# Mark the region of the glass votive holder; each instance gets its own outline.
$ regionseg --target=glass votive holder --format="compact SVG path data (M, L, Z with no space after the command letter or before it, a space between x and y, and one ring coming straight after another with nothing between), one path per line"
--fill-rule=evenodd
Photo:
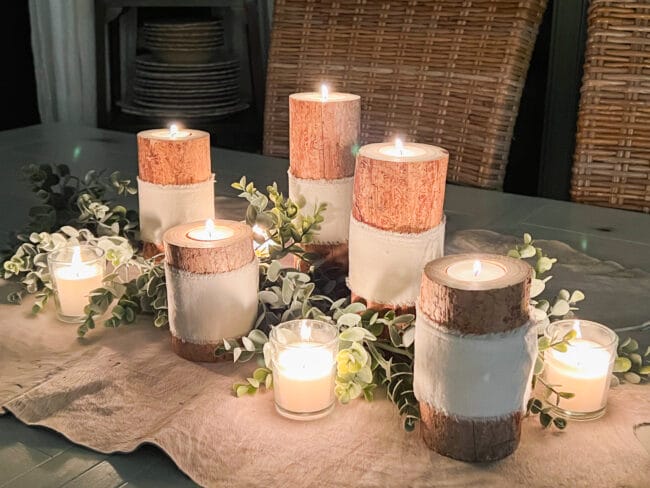
M338 328L334 325L316 320L301 319L282 323L272 329L270 335L274 398L277 411L283 416L295 420L315 420L328 415L334 407L335 397L336 356L338 351Z
M86 244L82 245L67 246L49 253L47 259L54 292L58 320L73 323L82 323L85 317L84 308L89 302L89 296L90 292L102 286L105 272L105 259L103 249Z
M599 418L605 413L610 382L618 344L618 337L615 332L602 324L585 320L563 320L548 324L545 334L552 343L561 340L563 336L572 330L576 330L576 338L570 341L566 352L561 352L551 348L544 352L544 367L542 375L543 381L558 391L574 393L572 398L561 398L556 406L554 397L551 402L553 412L573 420L591 420Z

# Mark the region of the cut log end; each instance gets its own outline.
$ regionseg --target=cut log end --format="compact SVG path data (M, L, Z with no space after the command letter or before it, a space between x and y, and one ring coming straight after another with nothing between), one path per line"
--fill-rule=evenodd
M445 456L455 459L468 462L489 462L505 458L515 451L520 441L522 416L521 412L515 412L501 417L485 419L457 418L446 415L424 402L420 402L421 422L421 432L424 441L429 448Z
M411 314L415 314L415 305L393 305L385 304L378 302L368 300L358 295L351 291L351 302L360 302L365 304L367 308L381 313L389 311L395 311L396 315Z
M530 284L532 277L532 268L524 261L504 256L488 254L464 254L452 255L437 259L427 264L423 274L420 296L420 310L433 322L451 330L464 334L483 334L501 332L517 329L529 321ZM477 260L495 262L505 270L505 274L501 277L493 280L478 282L463 281L455 279L446 272L452 264L465 260Z
M204 222L196 222L180 225L172 228L165 232L163 239L165 243L165 257L168 264L178 269L199 274L209 274L229 272L240 268L254 260L253 237L251 228L244 223L226 220L215 220L214 223L217 228L229 228L233 235L222 239L211 241L200 241L192 239L188 235L190 231L203 227Z
M332 244L300 244L305 252L318 254L322 257L324 261L321 266L329 269L334 268L338 269L343 274L347 275L348 269L348 243ZM309 269L309 263L297 257L294 265L302 272L307 272Z
M232 361L232 355L228 354L221 356L216 356L215 351L221 343L217 343L197 344L185 341L171 334L171 340L172 350L179 356L190 361L197 362L227 362Z
M146 260L158 255L163 255L164 255L164 244L157 244L149 242L143 242L143 256ZM163 257L161 256L161 261Z
M384 160L379 158L392 159L375 151L372 147L379 146L374 144L362 147L357 158L354 186L354 195L352 213L355 219L378 229L403 233L420 233L436 227L442 220L448 157L447 151L433 146L421 145L428 156L415 162Z
M174 139L164 138L159 135L166 132L163 128L139 132L137 136L138 152L139 177L146 182L164 185L180 185L200 183L211 178L210 140L208 132L193 130L188 130L190 136Z

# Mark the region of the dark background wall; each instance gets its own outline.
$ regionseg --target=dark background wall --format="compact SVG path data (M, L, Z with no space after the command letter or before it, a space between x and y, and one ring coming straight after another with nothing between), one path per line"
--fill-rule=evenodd
M569 179L572 162L585 38L585 23L588 0L550 0L539 33L522 96L519 113L514 131L504 189L508 192L568 199ZM3 1L3 14L0 18L0 41L3 48L4 64L0 78L0 130L14 128L39 123L34 67L31 46L28 1Z
M2 15L0 19L0 43L2 47L3 66L0 78L0 130L32 125L40 122L38 110L33 59L31 47L28 1L23 0L2 2Z

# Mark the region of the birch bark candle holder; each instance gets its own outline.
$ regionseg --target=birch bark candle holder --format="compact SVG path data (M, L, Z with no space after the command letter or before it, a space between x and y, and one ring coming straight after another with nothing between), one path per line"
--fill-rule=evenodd
M369 308L381 309L392 308L402 312L412 312L418 296L422 271L426 263L443 255L445 226L443 208L448 158L448 151L435 146L412 143L403 144L398 140L394 143L371 144L361 147L357 157L349 241L349 285L354 301L364 300Z
M210 148L209 133L192 129L180 130L173 125L168 129L156 129L139 132L137 136L138 146L138 163L139 167L138 186L141 238L144 243L144 256L149 257L163 252L162 236L167 229L182 223L214 218L214 176L211 171Z
M172 337L172 348L177 355L192 361L216 361L215 350L224 338L235 338L246 334L253 326L257 315L258 299L259 264L253 250L252 228L240 222L222 220L210 221L196 222L179 225L168 230L164 233L165 263L170 330Z
M529 304L532 269L523 261L503 256L484 254L467 254L444 257L428 263L424 270L416 317L414 376L414 391L420 405L422 436L428 447L448 457L471 462L482 462L500 459L514 452L519 443L522 419L530 389L537 348L536 329L529 319Z
M301 202L305 212L310 212L321 203L326 203L325 220L312 243L302 245L306 251L318 253L328 262L347 269L348 238L355 160L355 152L360 136L360 96L344 93L329 93L324 85L321 92L291 94L289 100L290 146L289 195L294 202Z

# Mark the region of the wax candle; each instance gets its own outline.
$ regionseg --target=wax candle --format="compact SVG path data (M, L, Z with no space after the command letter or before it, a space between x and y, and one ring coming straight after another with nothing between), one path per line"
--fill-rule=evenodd
M335 357L338 343L336 327L323 322L307 320L295 320L278 325L271 333L272 359L274 378L274 393L276 408L281 415L292 419L309 420L323 417L331 411L334 405Z
M418 144L404 144L401 138L396 138L393 144L386 144L381 146L378 150L383 155L400 158L401 157L407 158L412 157L418 157L427 154L427 149Z
M48 262L55 292L55 299L57 306L57 314L60 320L68 322L80 322L84 316L84 309L88 302L88 297L91 291L102 286L104 271L104 254L101 249L86 245L81 246L77 245L54 251L48 255Z
M482 259L467 259L455 262L448 267L446 271L449 276L458 280L476 282L491 281L503 277L506 273L504 267L493 261Z
M213 219L207 219L203 227L192 228L187 234L189 238L200 241L213 241L227 238L232 236L234 232L232 229L226 226L215 226Z
M549 350L545 352L543 376L545 382L557 390L573 393L573 398L561 398L556 408L559 412L572 418L585 420L597 418L603 415L606 407L607 397L618 339L615 333L603 325L588 321L568 321L553 322L548 326L546 334L553 343L572 329L576 331L577 338L570 341L566 351Z

